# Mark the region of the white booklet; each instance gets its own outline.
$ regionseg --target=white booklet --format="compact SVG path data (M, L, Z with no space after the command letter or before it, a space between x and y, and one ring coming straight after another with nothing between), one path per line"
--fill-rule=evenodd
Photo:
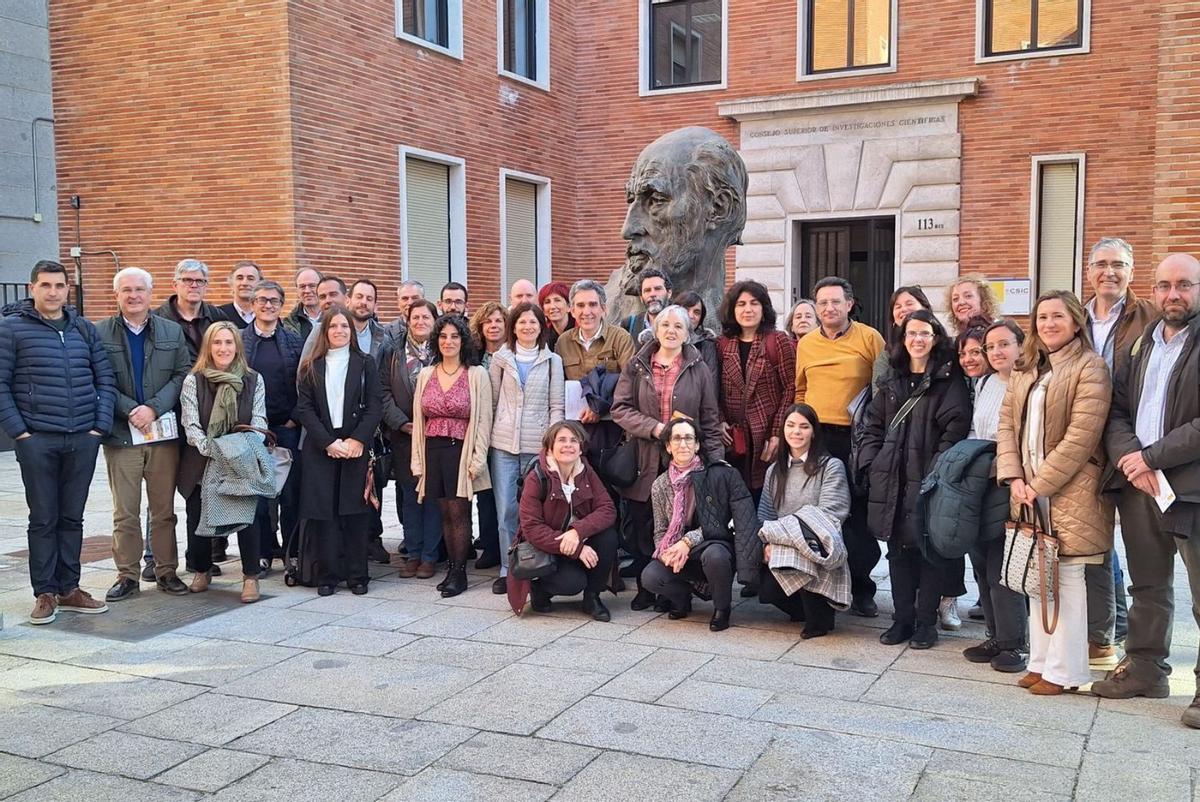
M130 425L131 441L133 445L139 445L175 439L179 436L177 421L174 411L168 411L154 421L147 432L143 432L135 426Z
M1155 496L1155 500L1159 507L1161 512L1165 513L1172 504L1176 500L1176 496L1165 475L1162 470L1156 470L1155 473L1159 489L1159 494Z
M564 419L569 420L579 420L584 410L589 407L584 396L581 382L577 380L566 380L565 385L565 402Z

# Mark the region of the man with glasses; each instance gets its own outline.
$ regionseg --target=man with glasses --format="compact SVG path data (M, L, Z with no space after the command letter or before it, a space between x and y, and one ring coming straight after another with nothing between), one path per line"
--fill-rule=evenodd
M254 321L241 332L247 364L261 376L266 395L268 429L275 434L278 446L289 449L293 456L293 468L277 499L259 499L256 519L260 534L261 576L269 570L273 556L283 554L275 535L278 523L286 543L297 522L299 465L295 462L299 457L300 427L293 418L297 399L296 379L303 343L297 334L279 323L285 299L284 289L274 281L264 280L257 283L253 290Z
M1200 261L1187 254L1170 254L1157 267L1153 296L1163 319L1148 326L1131 347L1117 358L1112 404L1104 441L1111 464L1106 489L1120 491L1118 502L1133 594L1125 657L1106 679L1092 684L1092 692L1104 698L1125 699L1140 696L1163 699L1171 694L1169 657L1174 614L1175 554L1183 559L1191 593L1193 617L1200 623L1200 486L1200 347ZM1182 715L1184 725L1200 729L1200 691ZM1164 478L1176 497L1163 512L1156 498L1166 491ZM1200 664L1195 671L1200 682Z
M314 327L319 325L321 313L316 290L324 277L317 271L308 267L298 271L295 276L294 282L299 298L298 302L289 315L281 321L281 325L298 335L302 341L308 337Z
M465 317L467 313L467 301L468 297L466 287L460 283L452 281L444 285L440 291L438 305L440 311L442 315L453 314Z
M212 323L227 319L216 306L203 302L209 283L209 269L205 263L197 259L182 259L175 267L173 283L176 292L161 306L154 313L181 325L187 344L191 363L195 363L204 334Z
M240 261L235 266L228 279L231 290L232 298L230 303L218 307L228 320L232 322L240 329L244 329L255 319L255 312L252 300L255 285L262 279L261 270L257 264L251 261Z

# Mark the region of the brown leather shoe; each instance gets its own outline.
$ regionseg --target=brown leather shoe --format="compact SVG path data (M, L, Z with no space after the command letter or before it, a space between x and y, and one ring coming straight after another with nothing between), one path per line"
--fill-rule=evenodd
M47 593L43 593L36 596L35 605L28 619L30 624L41 625L52 623L56 617L57 600L54 594Z
M1064 686L1053 683L1043 679L1038 682L1029 688L1030 693L1037 695L1051 696L1062 694L1065 690ZM1077 690L1077 686L1069 689L1073 691Z
M65 595L59 595L57 599L59 610L90 614L97 614L107 612L108 607L105 602L95 599L88 593L77 587Z
M198 593L207 591L211 582L211 578L207 572L198 572L194 574L189 587L190 593Z
M261 598L258 579L253 576L243 576L243 587L240 598L242 603L252 603L256 602Z
M1040 682L1042 678L1040 673L1030 672L1021 677L1017 684L1019 687L1028 689Z
M416 578L421 579L428 579L434 576L436 569L435 563L420 561L415 573Z
M402 578L411 578L416 576L420 562L418 559L407 559L400 564L398 571L398 576Z

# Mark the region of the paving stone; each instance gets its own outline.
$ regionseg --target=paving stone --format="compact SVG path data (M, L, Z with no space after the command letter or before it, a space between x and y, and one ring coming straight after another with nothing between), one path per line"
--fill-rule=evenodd
M137 779L146 780L202 752L204 748L198 745L147 737L130 733L106 732L67 747L48 756L47 761L75 768L125 776Z
M22 658L5 655L0 655L0 672L6 671L10 669L25 665L28 661Z
M771 691L701 681L694 679L686 679L656 701L656 704L701 712L713 713L741 718L749 718L774 695Z
M28 758L39 758L75 743L106 731L122 723L120 719L31 703L20 699L10 692L4 692L0 697L0 751Z
M779 734L741 779L728 799L732 802L780 802L798 799L877 799L886 800L907 798L917 783L924 765L932 753L929 748L837 733L795 729Z
M436 765L443 768L480 773L563 786L601 752L596 749L529 737L523 737L482 731L440 759Z
M415 774L475 734L475 730L441 724L308 708L302 708L229 744L230 748L282 757L317 759L321 762L371 770Z
M367 633L361 628L327 625L300 634L283 642L283 645L302 649L369 656L382 656L415 640L418 636L379 630Z
M497 611L468 608L446 608L435 614L400 626L401 631L422 635L451 638L467 638L513 616L510 612Z
M43 784L9 798L10 802L42 802L66 800L85 800L89 802L164 802L183 802L199 799L199 794L189 790L87 771L76 770L67 772Z
M471 639L519 646L540 647L582 626L587 619L564 618L552 616L541 616L534 614L527 614L521 617L511 617L473 636Z
M113 641L102 638L70 632L50 626L35 626L23 623L32 607L32 600L27 596L29 610L22 607L19 616L6 619L6 628L0 631L0 654L19 657L60 662L67 662L82 656L113 647ZM25 583L29 582L26 574Z
M1110 756L1110 760L1123 761L1144 756L1151 758L1166 756L1172 762L1200 769L1200 740L1196 739L1197 732L1183 725L1178 719L1152 718L1101 709L1097 714L1088 743L1088 752ZM1179 704L1178 715L1182 714L1187 705Z
M529 735L606 681L606 676L585 671L581 669L569 670L522 664L515 664L500 670L466 690L447 699L420 715L423 719L521 735Z
M357 596L350 593L343 587L339 587L334 596L322 597L317 596L315 590L308 590L309 599L303 602L288 606L293 610L339 616L350 616L367 611L385 602L384 597L373 597L369 595Z
M664 618L659 618L642 626L623 638L624 642L687 650L712 654L763 660L773 660L783 655L799 640L800 632L786 633L735 626L721 633L714 633L709 630L707 620L688 620L674 621Z
M775 728L760 722L599 697L588 697L572 707L538 732L539 737L609 749L617 749L648 755L726 768L743 769L753 763L774 734Z
M558 789L553 786L480 774L475 774L439 768L431 768L420 773L383 798L382 802L491 802L500 799L510 802L541 802L547 799Z
M531 653L529 648L465 640L424 637L388 654L388 657L416 662L427 662L492 672L510 664Z
M870 674L828 669L775 661L764 661L722 657L717 657L703 666L693 675L694 679L774 692L808 694L853 700L857 700L877 678Z
M605 752L565 786L560 794L554 797L555 802L593 802L598 799L613 802L643 802L647 800L672 799L690 802L720 801L738 779L738 771L618 752Z
M608 642L577 638L572 635L562 637L524 657L520 662L560 668L577 669L603 674L616 675L624 672L655 651L652 647L616 642Z
M934 649L924 650L905 649L889 667L894 670L940 677L948 676L1012 687L1023 674L1002 673L994 670L986 663L971 663L962 656L961 651L950 651Z
M0 686L15 691L18 697L57 707L62 707L98 715L135 719L202 693L203 689L195 686L152 679L132 678L122 674L62 664L33 661L26 665L0 673Z
M6 798L21 791L34 787L64 773L65 769L51 764L30 760L12 755L0 754L0 798Z
M1081 759L1084 737L1073 733L990 721L983 730L979 720L941 714L904 710L876 705L810 696L777 694L755 714L755 719L830 731L861 735L883 739L1058 766L1076 767ZM1047 705L1055 705L1059 698L1046 698Z
M636 627L630 625L611 622L604 622L591 621L572 631L571 637L586 638L605 641L613 641L618 640L633 631Z
M449 607L460 607L505 612L511 616L512 612L505 595L496 595L491 592L491 585L496 576L471 575L469 588L458 596L442 598L434 588L434 582L425 583L427 596L413 597L419 601L431 596L438 605Z
M210 749L172 768L155 778L155 782L205 792L215 792L249 774L267 763L270 759L265 756L220 749Z
M484 672L455 667L382 658L314 653L305 653L222 687L223 693L267 700L400 717L411 717L434 704L471 686L485 676Z
M847 626L839 622L835 631L823 637L800 641L792 648L780 657L780 661L833 669L878 674L890 667L903 652L902 647L884 647L878 640L880 630L862 626Z
M213 693L207 693L122 726L121 731L162 738L187 741L214 747L223 746L237 738L252 732L296 710L296 706Z
M300 650L271 645L197 638L191 638L194 644L185 648L172 650L159 656L158 660L143 660L127 665L123 664L122 649L108 649L81 657L79 661L100 668L148 677L155 677L186 683L213 687L220 686L299 654Z
M403 781L403 776L297 760L276 759L208 798L216 802L265 802L279 800L290 802L328 802L333 799L342 802L374 802L392 790Z
M632 701L653 702L710 660L712 655L670 649L659 649L623 673L611 680L594 693L598 695L626 699Z
M276 644L309 630L338 621L340 616L309 612L303 612L288 608L277 608L246 606L233 611L194 623L179 629L179 633L193 636L265 644Z
M958 802L965 799L982 802L1058 802L1071 799L1075 785L1074 770L999 758L986 757L935 749L911 798L923 802ZM1079 799L1131 799L1137 797L1110 794L1106 793L1096 797L1080 794Z
M337 621L340 626L377 630L393 631L405 625L437 613L443 610L442 606L431 603L386 600L380 604Z
M1193 797L1193 768L1175 761L1175 756L1167 749L1154 754L1124 754L1119 759L1119 766L1114 766L1113 755L1085 753L1075 790L1078 799L1140 799L1158 802L1189 802Z

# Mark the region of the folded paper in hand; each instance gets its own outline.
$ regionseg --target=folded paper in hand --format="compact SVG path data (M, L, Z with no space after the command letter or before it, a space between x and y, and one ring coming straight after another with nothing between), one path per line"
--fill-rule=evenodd
M179 434L176 416L173 411L168 411L152 422L147 431L143 432L135 426L130 425L131 443L137 445L177 439Z

